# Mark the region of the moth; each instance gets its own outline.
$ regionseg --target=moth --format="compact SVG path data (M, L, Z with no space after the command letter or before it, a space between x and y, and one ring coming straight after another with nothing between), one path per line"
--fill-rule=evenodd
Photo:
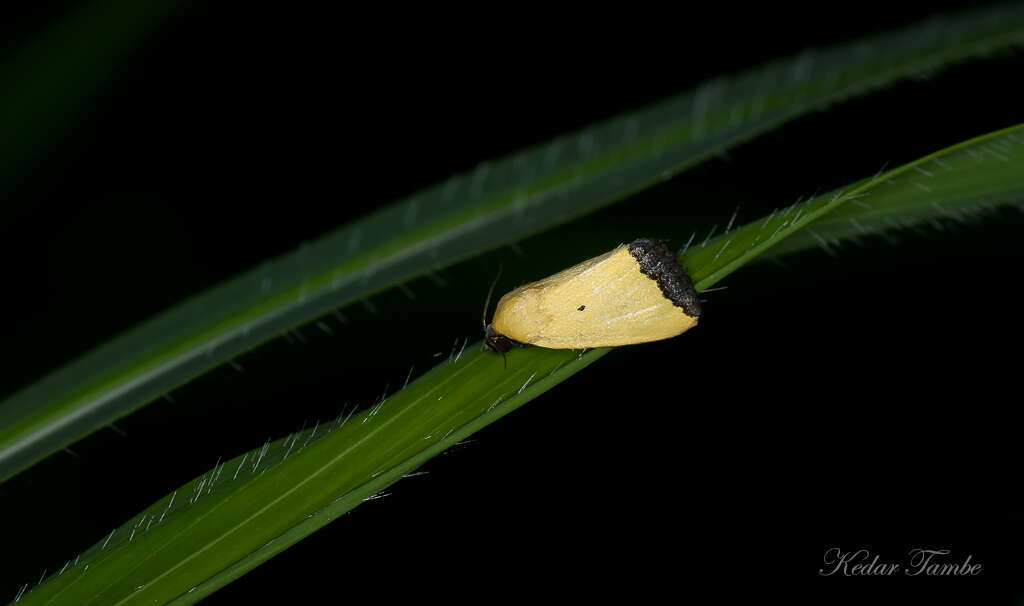
M485 347L492 352L504 354L514 347L529 345L554 349L579 349L642 343L675 337L695 326L701 313L699 298L690 278L667 245L658 239L638 239L627 245L623 243L607 253L585 261L544 279L524 285L506 294L498 301L491 324L486 324L486 314L494 284L488 296L484 311Z

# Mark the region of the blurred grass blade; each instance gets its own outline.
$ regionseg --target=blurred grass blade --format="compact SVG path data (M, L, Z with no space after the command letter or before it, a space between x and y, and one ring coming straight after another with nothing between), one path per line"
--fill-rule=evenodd
M0 133L0 194L7 192L43 151L59 139L124 65L159 27L164 25L184 1L180 0L95 0L68 11L63 19L0 62Z
M107 604L194 603L377 493L433 456L541 394L607 353L611 348L582 352L530 348L512 351L507 369L501 357L481 351L480 342L465 345L408 387L356 414L348 412L223 463L161 500L78 556L40 585L21 596L25 604ZM937 200L1024 191L1024 125L965 142L881 175L780 211L687 252L682 259L702 291L773 246L848 203L867 200L880 217L888 207L897 212L919 197L918 182L928 185ZM927 175L917 170L935 165L947 169Z
M806 112L909 75L1024 42L1024 5L983 9L925 23L836 48L814 52L704 84L695 91L613 119L455 177L338 230L320 240L210 290L129 331L0 403L0 476L2 480L204 372L304 322L409 279L571 219L651 185L732 145Z

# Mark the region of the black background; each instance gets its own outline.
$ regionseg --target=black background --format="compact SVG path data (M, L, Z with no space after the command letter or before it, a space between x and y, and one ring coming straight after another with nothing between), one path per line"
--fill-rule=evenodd
M210 597L208 603L382 599L609 599L778 598L795 601L919 599L1004 603L1021 596L1022 491L1019 480L1019 236L1024 217L1013 208L979 225L955 225L844 247L835 258L816 250L743 269L706 296L701 327L678 339L619 350L425 466L426 475L407 479ZM7 193L2 234L7 314L0 395L8 394L157 311L375 208L487 160L769 59L915 22L926 13L910 8L741 9L729 6L699 13L563 14L525 6L494 13L367 14L343 9L189 5L123 68L82 117ZM301 339L279 339L204 377L53 457L0 486L5 551L0 590L14 592L213 464L339 411L345 402L368 401L462 337L476 334L483 295L499 261L505 265L504 287L537 278L641 235L685 239L728 221L738 204L740 221L753 220L800 197L843 184L1022 119L1011 79L1023 68L1019 51L954 67L804 117L645 193L574 223L466 262L411 285L416 303L395 292L373 298L381 317L356 304L331 336L307 326ZM984 566L976 578L820 578L823 554L829 547L869 550L883 561L904 562L909 548L947 548ZM7 14L5 50L26 41L76 4L66 3Z

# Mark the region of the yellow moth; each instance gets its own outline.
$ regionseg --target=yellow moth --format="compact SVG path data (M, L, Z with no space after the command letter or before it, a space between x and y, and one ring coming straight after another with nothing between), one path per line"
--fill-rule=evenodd
M498 302L491 324L485 326L485 345L490 351L503 354L513 347L529 345L555 349L577 349L642 343L674 337L696 325L701 312L699 300L690 278L677 261L675 255L661 240L639 239L627 245L623 244L607 253L581 263L542 280L522 286L504 295Z

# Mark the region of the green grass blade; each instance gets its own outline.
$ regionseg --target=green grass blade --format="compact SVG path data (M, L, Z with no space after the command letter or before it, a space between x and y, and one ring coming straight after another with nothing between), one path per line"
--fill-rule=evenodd
M787 238L769 250L766 256L777 257L812 248L820 248L831 254L846 240L857 240L896 230L916 230L927 227L943 232L950 223L968 223L981 219L1006 205L1018 205L1024 202L1024 182L1005 178L1014 172L1024 173L1024 166L1015 146L1024 143L1024 136L1016 129L1007 130L1002 140L993 140L980 149L972 149L973 167L969 161L955 166L938 157L914 166L912 170L890 179L890 185L906 188L902 196L879 209L866 199L842 206L816 220L813 224ZM991 171L997 169L1008 171L1007 175L992 175ZM943 182L937 190L932 184L937 177Z
M847 207L855 207L854 216L868 210L873 222L885 222L889 211L895 219L912 216L927 218L926 206L936 213L954 203L965 206L972 201L998 200L1004 203L1024 201L1024 126L1018 125L967 141L835 192L779 210L764 220L746 225L729 234L719 236L688 254L688 260L696 267L693 277L698 289L706 288L775 246L791 235L813 224L813 230L819 229L819 222L828 217L843 217Z
M156 0L144 2L133 0L95 1L71 10L63 19L0 64L0 133L0 192L6 191L39 155L65 132L113 78L117 72L158 28L162 26L181 4L182 0Z
M587 128L456 177L351 224L302 249L259 267L188 301L122 335L0 403L0 481L202 373L298 325L401 282L574 218L646 187L794 117L905 77L1024 43L1024 5L986 8L924 23L850 44L802 55L702 85L694 91Z
M131 604L197 601L395 482L433 456L541 394L609 352L610 348L581 352L528 348L510 352L508 369L500 357L481 351L481 343L468 344L403 390L357 414L345 413L223 463L161 500L72 560L59 572L21 598L25 604ZM965 197L1024 190L1024 124L967 141L888 172L775 213L686 252L682 257L700 289L706 289L792 235L850 203L866 200L880 217L888 207L897 213L919 197L918 179L925 176L932 194L941 200L952 192ZM924 176L918 169L936 165L949 169Z

